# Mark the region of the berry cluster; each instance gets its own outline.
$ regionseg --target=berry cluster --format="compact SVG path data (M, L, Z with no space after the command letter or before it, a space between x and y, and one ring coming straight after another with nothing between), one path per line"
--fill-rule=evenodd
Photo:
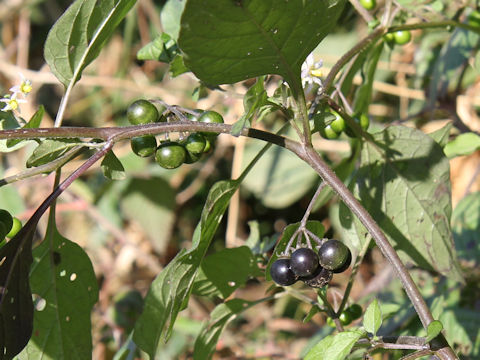
M355 137L355 133L348 125L342 117L335 111L331 110L324 113L316 113L311 121L311 128L312 132L319 132L321 136L327 139L336 139L344 132L350 137ZM353 116L354 120L361 126L362 130L366 131L370 124L370 120L366 114L362 114L358 116Z
M0 208L0 246L1 246L5 237L11 238L15 236L21 228L22 224L20 220L16 217L12 217L10 213L6 210Z
M162 141L157 147L157 141L155 136L151 135L147 135L136 137L131 139L131 147L133 152L140 157L148 157L154 155L157 163L162 167L168 169L174 169L180 166L184 163L189 164L193 163L199 160L204 153L209 152L216 138L217 134L209 132L202 132L198 133L190 133L187 137L174 141L169 139ZM163 107L160 112L154 104L146 100L141 99L136 101L129 106L127 110L127 119L132 125L136 125L169 121L163 114L167 108ZM198 121L208 123L224 123L223 117L218 113L214 111L209 111L195 110L200 115L185 114L186 118L191 121Z
M345 271L350 265L352 258L351 253L348 247L338 240L331 239L324 242L319 248L318 253L311 249L304 247L296 249L289 258L287 257L277 259L272 265L270 269L270 274L272 278L278 285L287 286L294 284L296 281L301 280L306 284L312 287L317 288L326 286L330 281L334 273L339 273Z

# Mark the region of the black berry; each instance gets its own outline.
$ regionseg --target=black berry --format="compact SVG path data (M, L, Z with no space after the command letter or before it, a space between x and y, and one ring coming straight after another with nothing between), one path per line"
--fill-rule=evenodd
M270 269L270 274L274 282L282 286L287 286L291 285L295 283L297 279L290 267L290 259L283 258L281 259L277 259L272 265Z
M319 261L318 256L312 249L308 248L302 248L295 250L291 256L290 263L291 269L295 275L302 277L311 276L317 269L319 265Z
M347 269L351 262L351 253L348 247L341 242L337 240L332 239L327 241L320 247L319 252L319 261L321 266L336 273L341 272Z

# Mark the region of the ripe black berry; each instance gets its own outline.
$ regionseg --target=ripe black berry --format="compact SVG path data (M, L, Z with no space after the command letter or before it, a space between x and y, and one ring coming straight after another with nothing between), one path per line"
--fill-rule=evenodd
M351 253L348 247L341 242L337 240L332 239L327 241L320 247L319 252L319 261L321 266L336 273L341 272L347 269L351 262Z
M295 275L292 271L290 267L290 259L283 258L281 259L277 259L272 265L270 269L270 274L275 283L282 286L287 286L291 285L295 283L297 279Z
M291 269L294 273L296 275L301 277L310 276L316 271L319 265L319 261L318 256L312 249L308 248L301 248L296 250L295 250L291 256L290 263Z

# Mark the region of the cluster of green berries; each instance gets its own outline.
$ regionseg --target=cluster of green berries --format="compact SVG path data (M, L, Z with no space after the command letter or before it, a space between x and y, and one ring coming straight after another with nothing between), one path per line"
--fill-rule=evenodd
M280 258L274 261L270 269L270 274L275 283L282 286L289 286L300 280L311 287L318 288L326 286L330 281L334 273L340 273L346 270L350 265L352 258L350 249L344 244L337 240L331 239L323 242L319 248L318 253L310 248L304 247L296 249L289 257Z
M3 243L5 238L11 238L15 236L18 232L21 229L22 225L21 221L17 218L12 216L7 210L1 209L0 210L0 244Z
M209 152L218 134L209 132L200 132L198 133L191 133L185 138L177 141L165 140L157 144L157 140L155 136L151 135L147 135L136 137L131 139L131 147L133 152L140 157L148 157L154 155L157 163L162 167L168 169L175 169L185 163L190 164L199 160L203 154ZM166 122L167 118L163 114L165 107L159 111L155 105L149 101L141 99L136 101L129 106L127 110L127 119L133 125L138 125L159 122ZM199 114L198 116L188 113L184 114L189 121L196 121L208 123L224 123L223 117L218 113L214 111L200 111L194 111Z
M355 133L351 127L346 123L342 116L335 111L331 110L324 113L319 113L315 114L313 118L310 122L312 132L319 132L321 136L327 139L337 139L343 132L350 137L355 137ZM365 114L360 114L362 115L352 117L356 123L361 126L362 130L366 131L369 127L370 123L369 117Z
M350 324L355 320L359 319L362 315L363 311L361 306L355 303L354 303L344 310L339 316L340 323L344 326L346 326ZM326 323L332 327L335 327L335 323L332 318L328 318Z
M384 37L386 43L391 47L395 45L404 45L410 42L412 35L411 37L411 32L407 30L401 30L385 34Z

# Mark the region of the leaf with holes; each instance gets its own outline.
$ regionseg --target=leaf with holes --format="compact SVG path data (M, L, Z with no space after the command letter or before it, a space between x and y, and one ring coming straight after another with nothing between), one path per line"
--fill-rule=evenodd
M16 236L4 245L0 250L0 287L2 290L0 294L0 353L5 355L5 359L11 359L21 351L27 344L32 334L33 318L33 305L30 287L29 278L30 267L32 263L32 241L36 227L36 223L28 223L18 232Z
M308 55L334 27L346 1L340 0L306 1L302 0L279 1L271 0L191 0L186 3L181 20L181 27L178 44L185 55L185 62L198 78L207 83L214 85L236 82L266 74L279 74L295 89L300 89L300 76L301 66Z
M77 0L69 7L50 30L44 48L44 56L51 70L65 87L72 85L79 79L84 68L95 59L106 42L120 22L137 0Z
M20 355L20 359L26 359L30 360L47 358L56 360L69 359L76 359L81 360L91 358L92 350L91 325L91 311L98 298L98 286L92 264L88 256L80 246L60 235L57 230L55 225L51 224L43 241L33 252L34 260L32 267L30 278L31 289L36 298L35 305L33 335L27 346Z
M429 136L418 130L401 126L392 126L373 135L373 141L364 143L361 152L361 163L351 187L353 192L381 227L400 256L408 264L415 264L425 269L434 270L460 282L462 277L459 267L450 227L451 207L451 194L449 162L440 146ZM347 241L353 248L360 249L368 234L366 230L344 205L340 203L340 219L343 229L343 234Z

